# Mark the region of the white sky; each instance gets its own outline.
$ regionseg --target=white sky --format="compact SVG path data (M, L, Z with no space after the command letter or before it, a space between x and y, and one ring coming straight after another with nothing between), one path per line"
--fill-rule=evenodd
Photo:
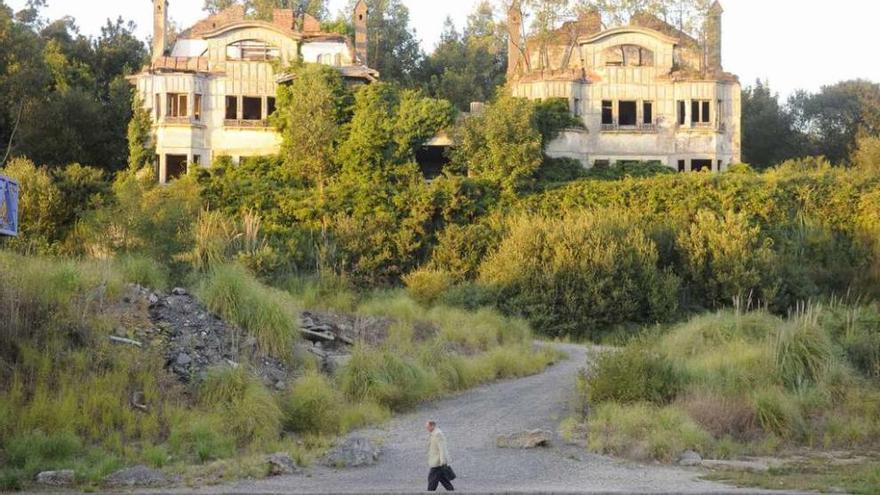
M875 0L836 0L832 3L815 0L722 0L725 9L724 24L724 65L727 70L739 75L744 85L750 84L757 78L768 79L775 90L785 96L797 89L817 90L822 85L857 77L880 81L880 63L872 51L877 45L877 20L880 16L880 3ZM106 19L120 16L136 21L142 39L150 35L152 0L50 0L46 15L53 19L66 15L74 16L82 31L87 34L98 34ZM410 9L412 24L426 51L431 51L439 38L445 16L451 15L460 28L477 0L402 0ZM203 0L170 0L170 14L178 24L185 27L202 17ZM347 0L330 0L331 11L334 15L348 4ZM25 5L25 0L5 0L15 10Z

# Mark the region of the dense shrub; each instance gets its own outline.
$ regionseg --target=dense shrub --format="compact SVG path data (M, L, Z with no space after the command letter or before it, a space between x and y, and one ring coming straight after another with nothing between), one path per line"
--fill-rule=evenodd
M480 264L488 253L498 242L500 235L493 229L482 223L462 226L452 224L448 226L438 234L438 241L432 252L431 263L432 265L449 273L457 280L474 279L478 273Z
M18 182L20 190L19 205L19 223L20 237L7 242L21 250L31 250L48 251L51 245L59 240L59 234L62 229L61 223L65 206L61 193L47 169L39 168L28 159L13 159L1 170L0 174L10 177Z
M657 268L657 248L629 218L617 212L577 212L560 219L521 215L511 221L508 234L496 252L488 257L481 268L480 282L497 290L498 306L508 312L525 316L535 328L548 335L569 335L599 337L604 329L623 321L653 322L667 319L674 313L677 302L678 280Z
M240 366L236 368L222 367L212 369L199 387L199 403L207 410L216 411L222 415L224 422L224 430L235 438L239 446L246 446L255 441L269 441L277 438L281 430L282 412L271 393L244 367Z
M832 349L830 340L826 330L819 326L818 315L818 310L809 310L798 314L779 330L776 341L775 352L777 371L783 382L789 387L796 389L820 382L832 362Z
M436 378L412 360L391 351L371 349L363 345L359 345L354 348L351 360L341 371L340 378L341 388L350 399L358 401L373 401L397 411L414 405L419 401L432 397L437 393L439 385Z
M334 386L328 378L316 372L311 372L295 381L283 400L282 405L285 417L284 422L286 428L292 431L331 434L339 433L342 419L342 415L346 407L343 395Z
M437 301L450 287L452 283L452 277L444 271L440 270L423 268L406 275L403 280L407 287L407 291L412 298L418 302L425 305L430 305Z
M649 348L649 343L634 345L630 345L618 352L614 351L600 354L588 374L587 381L589 398L596 403L610 402L625 403L644 402L665 403L672 402L683 387L682 372L666 357Z

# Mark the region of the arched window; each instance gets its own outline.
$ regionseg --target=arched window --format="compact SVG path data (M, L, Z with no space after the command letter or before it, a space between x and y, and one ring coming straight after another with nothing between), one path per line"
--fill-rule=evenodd
M654 55L652 51L646 48L636 45L626 44L612 47L605 50L604 55L605 65L611 67L618 67L622 66L631 67L649 67L654 65Z
M227 60L234 60L257 61L265 61L280 59L280 50L264 41L258 40L243 40L227 45Z

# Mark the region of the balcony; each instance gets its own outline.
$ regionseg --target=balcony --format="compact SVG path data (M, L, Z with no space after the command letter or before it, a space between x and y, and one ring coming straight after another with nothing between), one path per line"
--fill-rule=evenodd
M658 132L658 128L656 124L653 123L649 124L627 125L622 125L615 123L611 124L601 124L601 132L614 133L640 133L649 134Z
M224 122L224 127L235 128L245 128L256 129L269 128L270 126L269 120L265 119L259 120L233 119L225 119Z
M206 125L201 120L191 116L165 116L160 119L159 124L165 126L180 126L203 127Z

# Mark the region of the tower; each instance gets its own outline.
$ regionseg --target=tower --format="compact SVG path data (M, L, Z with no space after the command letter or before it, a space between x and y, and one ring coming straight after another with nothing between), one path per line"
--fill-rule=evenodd
M507 71L509 77L516 74L521 68L523 57L522 37L523 15L519 0L514 0L508 12L508 67Z
M353 23L355 30L355 49L357 61L365 66L368 66L368 19L369 9L365 0L359 0L355 6L354 11Z
M722 70L722 21L723 9L719 1L716 0L710 7L707 13L705 24L705 40L706 66L707 70L720 72Z
M152 45L152 59L155 60L166 55L168 50L167 41L168 12L167 14L168 0L153 0L154 8L153 16L154 18L154 29Z

